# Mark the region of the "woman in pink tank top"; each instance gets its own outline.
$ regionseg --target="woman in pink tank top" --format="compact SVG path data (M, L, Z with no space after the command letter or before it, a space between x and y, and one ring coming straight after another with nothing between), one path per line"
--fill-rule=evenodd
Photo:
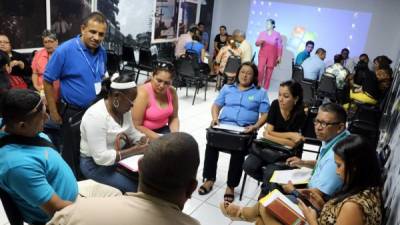
M178 98L175 89L171 86L173 75L170 69L164 64L160 67L156 68L150 81L142 85L138 89L138 94L132 111L133 121L136 128L143 133L144 133L151 139L157 139L161 134L179 131L178 104Z

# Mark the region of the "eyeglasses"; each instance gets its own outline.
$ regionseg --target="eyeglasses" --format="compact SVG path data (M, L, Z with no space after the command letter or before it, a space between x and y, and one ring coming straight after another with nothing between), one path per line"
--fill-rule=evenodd
M8 41L0 41L0 44L10 44L10 42Z
M314 118L313 124L314 122L314 126L320 125L322 128L325 128L330 125L337 125L341 123L342 122L330 122L332 123L322 121L315 119Z

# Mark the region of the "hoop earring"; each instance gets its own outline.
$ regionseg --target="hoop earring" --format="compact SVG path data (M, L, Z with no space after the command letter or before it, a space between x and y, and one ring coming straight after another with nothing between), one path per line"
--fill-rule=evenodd
M119 108L119 102L117 98L114 98L113 103L114 108Z

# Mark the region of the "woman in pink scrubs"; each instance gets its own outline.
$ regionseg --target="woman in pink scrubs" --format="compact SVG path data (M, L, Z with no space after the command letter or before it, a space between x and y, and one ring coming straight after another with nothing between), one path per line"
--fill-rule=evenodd
M282 52L282 39L280 33L274 30L275 26L275 21L269 18L266 22L266 31L260 32L256 42L256 46L260 47L258 58L258 77L259 85L265 88L265 89L269 89L270 82L274 68L281 60Z

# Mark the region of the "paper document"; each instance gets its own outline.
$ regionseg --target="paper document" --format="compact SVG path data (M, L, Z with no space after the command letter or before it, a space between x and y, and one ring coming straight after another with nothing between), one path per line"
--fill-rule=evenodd
M291 209L293 210L301 216L304 217L304 216L300 208L283 194L279 191L280 190L275 189L266 196L258 201L265 207L268 207L273 201L279 198L281 200Z
M139 159L143 157L143 154L139 154L141 155L135 155L124 159L118 162L118 164L134 172L138 172L138 163Z
M218 124L220 125L213 126L213 128L218 129L227 130L236 132L240 133L244 132L245 128L243 127L238 126L234 125L226 124Z
M312 173L312 169L306 168L299 168L301 169L285 170L275 170L270 180L270 182L274 183L283 184L288 184L290 180L293 184L307 184L309 181L311 177Z
M320 147L321 146L310 144L304 143L303 148L305 150L313 151L318 152Z

